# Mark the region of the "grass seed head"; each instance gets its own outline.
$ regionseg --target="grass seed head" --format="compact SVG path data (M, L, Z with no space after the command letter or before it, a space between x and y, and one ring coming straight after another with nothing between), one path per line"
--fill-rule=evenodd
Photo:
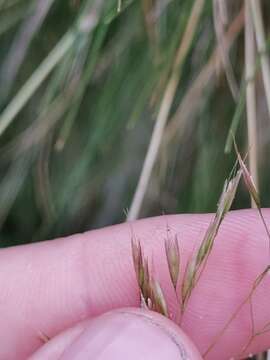
M217 215L222 219L230 209L233 201L242 175L242 171L240 170L239 169L235 177L230 180L230 181L226 180L220 199L218 203Z
M156 279L151 279L151 296L152 310L157 312L167 317L169 317L168 313L168 309L165 297L161 287L159 283Z
M142 276L141 277L141 285L140 283L141 290L146 300L150 297L151 293L151 288L150 275L149 264L147 258L144 258L143 261L143 265L141 271Z
M179 276L180 264L180 252L177 237L176 235L173 240L169 238L165 240L165 249L168 266L171 280L175 290L176 290L178 280Z
M259 209L261 208L261 204L258 190L257 189L252 177L249 171L242 158L237 146L235 139L234 140L234 144L235 150L240 168L242 170L243 176L244 181L247 188L257 207Z
M144 303L147 304L147 300L149 296L150 292L150 282L149 267L147 259L146 258L145 259L143 254L142 249L140 242L135 240L133 237L131 243L132 251L133 263L136 275L138 285L140 289L141 294L141 298L145 299L144 300Z
M238 159L239 164L241 169L243 173L243 178L246 186L256 205L259 209L261 206L260 199L258 190L257 189L252 177L247 168L244 162L239 153L237 153Z
M196 269L197 269L195 260L193 257L188 263L183 281L182 287L182 291L181 293L182 297L182 301L183 307L185 306L186 302L187 301L194 286L194 284L196 276Z
M183 281L182 288L182 312L190 296L192 291L195 286L213 247L215 239L221 224L225 216L230 209L236 193L242 173L241 169L237 172L236 176L229 181L227 179L224 185L222 193L219 200L217 210L215 216L213 220L210 224L207 230L199 248L197 252L193 258L188 262Z
M149 265L148 259L144 256L140 242L136 241L133 237L131 243L133 262L135 271L138 284L140 291L141 303L141 307L147 309L155 311L160 313L163 315L168 317L168 313L166 301L162 290L157 280L151 275Z
M143 264L142 251L140 243L133 237L132 238L131 243L133 262L134 268L139 286L141 287L141 285L143 282Z

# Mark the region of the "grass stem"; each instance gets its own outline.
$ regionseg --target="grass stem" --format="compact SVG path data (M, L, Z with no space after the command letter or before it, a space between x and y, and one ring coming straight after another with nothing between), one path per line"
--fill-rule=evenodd
M248 137L249 159L249 169L255 185L257 189L259 189L258 182L258 170L257 147L257 136L256 113L256 93L255 80L256 66L255 43L254 32L252 20L252 16L251 9L247 1L245 8L245 63L246 85L246 109L247 119ZM256 204L251 195L251 204L252 208L257 208Z
M160 108L154 128L139 180L132 202L127 218L130 221L138 218L142 204L158 154L164 131L166 125L181 76L181 69L183 64L190 49L199 21L204 5L204 0L195 0L191 12L180 46L177 52L171 75L164 93Z
M265 90L265 93L269 115L270 118L270 65L267 53L267 45L264 26L262 13L261 2L260 0L249 0L250 7L251 7L254 26L257 45L261 62L262 72L263 81Z

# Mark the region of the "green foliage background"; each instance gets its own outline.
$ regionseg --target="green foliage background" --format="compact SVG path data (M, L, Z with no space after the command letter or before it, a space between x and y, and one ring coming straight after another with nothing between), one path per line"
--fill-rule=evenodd
M0 0L0 127L6 122L6 108L15 110L16 115L0 135L0 203L1 247L52 238L124 221L136 187L151 135L176 52L183 35L193 4L191 0L123 0L119 13L117 0L68 1L50 0ZM177 122L177 129L162 145L141 213L141 217L176 212L214 212L225 179L235 162L235 154L225 154L224 149L230 126L238 105L232 98L223 69L213 66L214 75L183 111L179 111L182 102L209 60L217 45L213 21L213 1L207 0L192 45L182 69L182 75L163 139L168 135L171 121ZM264 207L270 204L268 161L270 129L260 72L257 76L258 91L259 167L261 193ZM243 76L244 66L242 30L230 50L230 57L239 87ZM247 150L246 117L243 111L237 133L237 141L243 153ZM241 9L243 2L228 1L228 28ZM237 196L235 208L250 207L249 197L243 186ZM21 109L17 106L28 91L29 97ZM45 78L35 87L35 73ZM46 73L42 64L44 59L51 70ZM265 0L265 15L270 6ZM270 22L265 16L266 30ZM20 90L28 80L28 88Z

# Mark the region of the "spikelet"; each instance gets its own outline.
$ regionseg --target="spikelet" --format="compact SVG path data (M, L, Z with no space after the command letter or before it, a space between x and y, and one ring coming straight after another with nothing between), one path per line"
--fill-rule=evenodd
M150 272L149 264L148 259L144 256L140 242L132 238L131 244L133 260L134 269L136 274L137 281L140 291L141 303L141 307L147 309L158 312L163 315L168 317L168 309L165 297L162 289L159 283Z
M165 249L167 261L168 266L171 280L175 290L176 292L179 275L180 265L180 252L177 237L176 235L174 239L168 238L165 241Z
M225 216L230 209L236 193L242 173L241 168L237 173L235 177L230 180L231 181L226 180L223 190L218 203L218 207L214 219L210 224L207 230L199 248L195 255L191 259L188 263L186 269L183 281L181 294L182 296L182 313L190 296L192 291L195 286L208 258L213 247L214 241L215 239L221 224Z

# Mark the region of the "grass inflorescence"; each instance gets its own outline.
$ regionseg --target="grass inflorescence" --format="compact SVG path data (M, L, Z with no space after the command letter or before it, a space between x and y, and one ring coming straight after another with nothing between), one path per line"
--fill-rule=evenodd
M203 271L207 265L207 261L214 246L215 240L221 225L224 219L231 208L241 178L243 178L246 188L256 204L261 219L265 228L270 243L269 230L265 221L261 208L261 203L258 191L253 181L249 171L244 161L239 152L234 139L235 149L239 168L236 172L234 168L229 179L225 181L224 187L219 200L216 213L213 219L210 223L198 248L188 261L184 270L181 283L180 284L181 266L181 254L178 236L171 237L167 228L168 237L164 240L164 246L171 283L174 289L179 308L180 318L176 317L179 325L181 324L181 318L184 314L188 302L194 289L201 277ZM133 261L142 300L142 306L160 313L170 318L168 308L164 294L160 285L152 276L148 260L144 257L141 243L132 240L132 247ZM269 331L270 331L269 321L263 328L258 330L255 323L252 302L252 298L257 289L263 281L270 270L270 256L269 258L269 264L265 269L255 280L250 291L247 296L237 307L204 353L204 357L208 355L240 312L244 305L249 304L252 327L250 338L247 344L244 346L242 355L246 351L255 338Z
M171 281L179 303L179 314L183 313L206 265L215 242L216 235L225 216L241 173L252 197L252 206L258 209L269 238L269 233L261 209L261 198L264 204L269 203L269 171L265 171L269 149L270 79L269 52L269 0L248 0L241 2L230 0L73 0L67 1L45 0L0 0L0 104L0 204L0 228L1 246L6 246L57 237L144 216L159 214L161 210L167 213L214 212L221 187L234 161L231 151L233 147L233 134L243 152L248 152L248 159L239 157L240 171L232 174L226 181L216 214L199 246L184 268L181 256L181 238L168 238L164 246ZM144 258L144 263L152 277L145 281L144 288L148 283L148 302L152 301L165 314L164 299L159 284L153 280L152 263ZM250 199L240 186L235 204L236 209L250 206ZM226 155L222 152L227 138Z

